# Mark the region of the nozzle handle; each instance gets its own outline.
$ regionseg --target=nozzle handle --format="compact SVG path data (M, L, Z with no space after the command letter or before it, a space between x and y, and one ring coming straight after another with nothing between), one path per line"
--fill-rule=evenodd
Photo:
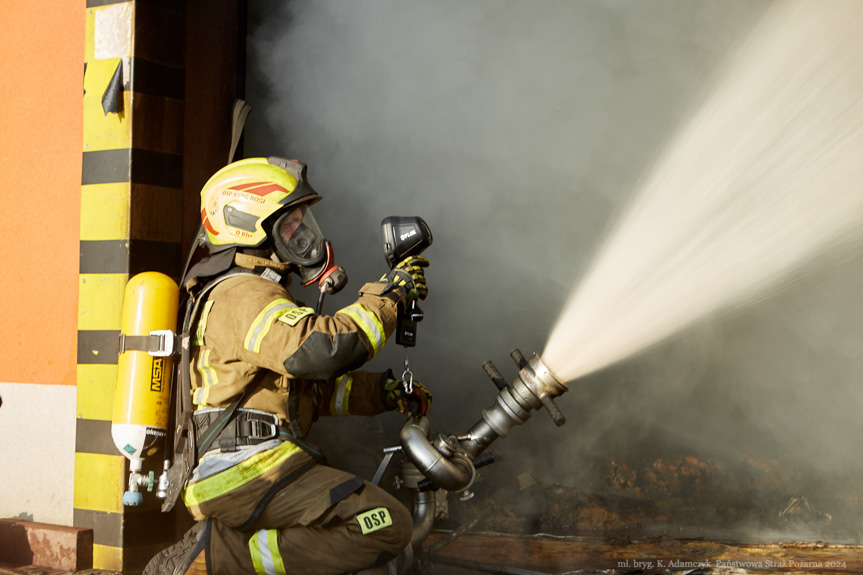
M539 398L557 427L564 425L566 421L565 417L556 405L550 395L546 395Z
M485 452L473 460L474 469L478 469L491 464L495 462L495 456L490 452Z
M528 365L528 361L519 349L513 349L510 353L511 357L516 364L518 369L522 369Z
M482 366L484 370L488 376L500 391L506 389L508 385L496 367L491 361L486 361Z

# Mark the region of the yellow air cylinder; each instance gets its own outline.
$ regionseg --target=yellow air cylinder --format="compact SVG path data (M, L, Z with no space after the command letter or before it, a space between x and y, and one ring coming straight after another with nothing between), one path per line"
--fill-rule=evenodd
M129 490L124 494L123 503L127 505L140 505L144 499L137 486L147 486L149 491L153 489L153 478L140 475L144 458L152 456L164 448L169 421L173 359L170 354L161 356L174 342L173 333L176 329L179 292L177 284L169 277L157 272L144 272L133 277L127 283L122 314L120 344L112 423L112 437L117 448L130 462Z

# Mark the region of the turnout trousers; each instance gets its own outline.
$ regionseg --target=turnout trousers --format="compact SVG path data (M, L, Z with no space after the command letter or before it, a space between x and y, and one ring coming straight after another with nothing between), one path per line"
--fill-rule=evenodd
M275 575L303 574L308 575L342 574L384 563L395 557L411 542L412 520L410 513L399 501L382 489L354 475L314 462L305 452L294 456L305 460L308 469L291 482L274 493L255 521L248 525L231 525L238 516L250 517L259 505L250 506L247 510L239 509L231 497L227 497L216 506L208 505L205 514L213 521L206 553L210 575L236 575L244 573ZM262 478L251 481L267 481Z

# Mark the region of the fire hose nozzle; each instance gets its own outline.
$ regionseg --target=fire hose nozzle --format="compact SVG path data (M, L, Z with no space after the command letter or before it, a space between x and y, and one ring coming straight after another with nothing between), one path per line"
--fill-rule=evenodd
M555 378L549 368L545 365L537 354L533 354L529 360L525 360L520 351L516 349L510 353L520 370L517 378L513 381L513 385L521 381L541 403L557 426L562 426L567 420L552 399L568 391L567 386Z
M490 361L482 366L498 388L499 392L493 404L482 412L482 418L464 435L439 435L435 441L430 440L432 423L425 417L410 418L404 425L400 434L401 450L405 453L407 463L415 476L405 485L421 494L437 487L453 492L467 493L477 476L477 469L492 462L494 457L482 454L494 441L507 436L512 428L527 421L533 411L545 407L557 426L563 425L565 418L552 400L568 390L566 385L558 380L535 353L528 361L517 349L512 356L521 370L508 386ZM375 477L378 481L389 459L385 460Z

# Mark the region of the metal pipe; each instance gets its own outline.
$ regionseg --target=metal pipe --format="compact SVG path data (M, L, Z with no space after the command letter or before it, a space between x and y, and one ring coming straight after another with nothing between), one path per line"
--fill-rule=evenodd
M430 479L439 487L449 491L458 492L468 488L473 482L476 473L470 460L455 454L451 458L446 458L431 443L428 438L430 431L430 423L426 417L410 418L402 429L400 436L401 444L405 453L411 461L423 475Z
M412 503L412 514L414 522L411 545L417 552L431 531L434 522L435 514L435 492L431 491L424 492L418 491L411 491Z
M524 424L531 416L533 411L545 407L558 425L563 423L563 417L551 400L568 390L566 385L558 381L535 353L528 361L515 349L512 356L522 368L509 386L500 389L493 405L482 411L482 418L464 435L458 437L458 445L451 447L445 437L438 448L429 441L430 423L426 417L410 418L403 428L400 437L402 447L409 460L414 463L421 473L433 481L437 486L450 491L459 492L468 489L475 479L476 473L472 460L481 454L498 438L506 437L514 426Z

